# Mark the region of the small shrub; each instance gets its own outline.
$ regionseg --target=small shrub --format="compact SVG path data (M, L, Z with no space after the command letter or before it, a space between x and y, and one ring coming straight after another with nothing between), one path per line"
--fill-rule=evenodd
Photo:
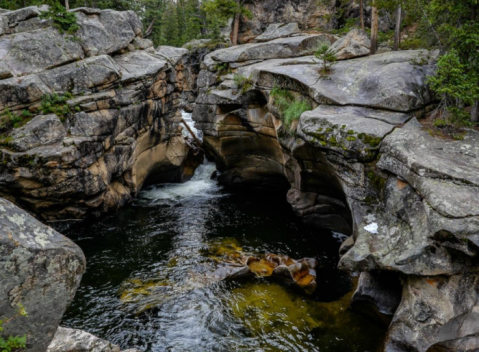
M66 33L71 35L80 29L76 19L75 13L67 11L57 0L53 0L48 10L41 12L40 18L45 19L52 20L54 25L62 34L66 32Z
M273 104L278 108L279 112L284 123L286 129L289 129L293 121L297 121L304 112L312 109L311 105L308 101L303 99L299 100L295 100L295 98L291 92L285 89L282 89L276 86L274 86L270 94L270 95L274 100Z
M54 114L58 116L62 122L65 120L66 116L73 112L66 102L73 97L71 93L66 93L62 95L56 93L48 94L42 97L42 99L39 110L45 115L50 114Z
M226 74L229 70L229 64L227 63L217 63L215 67L215 71L220 75Z
M234 81L236 85L240 90L241 88L241 93L244 94L254 86L254 83L251 77L246 77L239 74L235 74L234 77Z
M26 338L27 338L26 334L22 336L14 336L10 335L6 340L1 334L4 329L4 325L21 316L28 317L27 313L24 308L23 305L19 304L17 312L13 317L6 319L0 319L0 351L5 352L14 352L19 351L26 347Z
M329 49L331 48L326 45L322 45L315 53L315 57L320 60L321 60L322 68L321 73L326 74L330 72L332 68L337 62L337 58L336 55Z
M292 122L295 121L299 120L300 116L305 112L311 110L312 108L311 104L308 101L304 100L300 100L292 103L285 109L283 114L285 123L287 127L291 126Z
M25 124L32 116L32 115L29 111L24 109L19 115L16 114L12 112L7 108L6 108L3 113L2 115L5 116L7 121L0 125L0 130L3 130L11 128L18 128Z

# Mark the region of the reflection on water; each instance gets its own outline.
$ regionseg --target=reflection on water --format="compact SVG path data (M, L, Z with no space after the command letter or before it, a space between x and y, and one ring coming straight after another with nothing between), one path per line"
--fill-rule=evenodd
M207 164L199 168L194 178L186 184L175 184L150 187L142 192L136 203L114 215L102 219L72 224L61 224L58 229L76 241L85 252L88 262L87 271L74 301L63 321L64 326L83 329L127 348L137 347L148 352L173 351L210 352L255 351L376 351L385 331L348 309L349 296L352 286L349 276L336 270L338 248L341 237L328 231L319 232L307 229L295 218L284 197L256 192L227 193L210 178L215 166ZM208 280L208 275L215 267L210 254L230 248L248 253L275 253L295 258L314 257L320 264L318 271L318 288L312 296L308 296L298 288L285 282L272 279L249 278L231 282L216 282Z

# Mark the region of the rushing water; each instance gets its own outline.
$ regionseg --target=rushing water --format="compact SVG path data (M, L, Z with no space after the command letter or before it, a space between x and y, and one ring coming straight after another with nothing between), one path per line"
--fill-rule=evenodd
M350 293L353 287L350 276L336 269L341 236L327 231L312 231L302 225L292 212L283 195L255 192L228 192L217 185L210 177L214 170L214 164L203 164L197 171L193 179L187 183L152 186L143 191L135 203L116 214L101 219L59 225L58 229L71 238L84 250L88 263L87 269L74 301L64 318L62 325L85 330L127 348L137 347L147 352L172 351L208 352L213 351L242 351L246 352L269 351L313 351L330 352L377 351L385 330L349 309ZM265 278L250 278L233 281L217 282L210 280L208 275L215 267L215 256L226 252L258 254L274 253L288 255L293 258L314 257L320 264L318 272L318 289L310 297L290 283Z

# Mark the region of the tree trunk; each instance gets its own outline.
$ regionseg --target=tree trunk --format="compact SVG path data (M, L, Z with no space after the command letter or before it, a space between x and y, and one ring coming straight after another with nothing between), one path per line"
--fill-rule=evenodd
M476 100L473 105L471 112L471 121L475 123L479 122L479 101Z
M365 29L364 20L364 11L363 7L364 3L364 0L360 0L360 20L361 28L364 32Z
M236 13L234 19L232 35L231 37L232 45L235 46L238 44L239 27L240 23L240 14L238 13ZM238 9L240 6L240 0L236 0L236 2L238 6Z
M65 0L65 9L68 11L70 8L69 4L69 0Z
M378 46L378 27L379 25L378 10L374 1L373 2L372 8L371 23L371 44L370 55L374 55L376 53Z
M396 15L396 25L395 32L394 49L395 51L399 50L400 43L401 27L401 19L402 13L401 4L399 4L397 8Z

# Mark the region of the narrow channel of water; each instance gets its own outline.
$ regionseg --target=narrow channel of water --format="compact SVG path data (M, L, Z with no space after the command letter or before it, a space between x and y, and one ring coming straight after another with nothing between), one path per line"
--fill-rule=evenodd
M215 169L213 164L203 164L197 171L192 180L184 184L172 184L152 186L142 191L135 203L116 214L99 219L58 225L57 229L74 240L84 251L88 261L87 270L74 300L61 325L85 330L127 348L137 347L147 352L173 351L178 352L232 352L287 351L354 352L377 351L385 330L348 308L352 285L350 276L336 269L341 236L327 231L313 231L305 227L293 214L283 195L257 192L233 192L222 189L211 177ZM215 259L225 253L282 254L297 259L308 257L316 258L320 264L317 290L311 297L290 283L264 278L252 278L223 282L212 281L208 275L215 269Z

